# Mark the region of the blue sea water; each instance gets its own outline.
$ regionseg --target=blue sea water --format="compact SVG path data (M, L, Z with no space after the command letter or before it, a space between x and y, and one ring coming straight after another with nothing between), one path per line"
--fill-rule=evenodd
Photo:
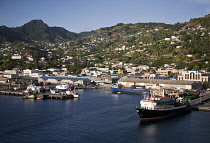
M99 90L78 90L77 92L81 95L79 99L61 100L50 100L52 99L42 100L23 99L20 97L0 95L0 143L79 143L181 143L185 142L194 143L210 143L210 112L193 111L190 113L165 120L150 122L140 122L139 117L135 109L136 105L139 105L139 101L144 97L142 95L122 94L114 94L107 90Z

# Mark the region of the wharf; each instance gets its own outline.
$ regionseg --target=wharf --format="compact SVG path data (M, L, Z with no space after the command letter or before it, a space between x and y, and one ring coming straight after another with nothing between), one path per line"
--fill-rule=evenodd
M0 94L7 95L19 96L23 96L23 92L22 91L18 91L4 90L0 90Z
M206 103L202 105L199 105L197 108L198 111L203 111L210 112L210 103Z
M36 97L42 99L67 99L72 98L72 96L64 94L59 94L45 93L39 93L41 94L36 94ZM21 91L17 91L5 90L0 90L0 95L4 95L15 96L19 96L23 97L24 95L25 94Z
M210 102L208 102L210 99L210 93L205 93L207 94L201 94L199 95L200 97L196 99L192 100L191 100L190 104L191 104L193 110L203 111L207 111L210 112Z

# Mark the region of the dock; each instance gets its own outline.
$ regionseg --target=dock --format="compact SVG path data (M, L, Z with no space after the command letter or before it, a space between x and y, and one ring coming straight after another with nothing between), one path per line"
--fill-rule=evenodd
M58 99L56 100L61 99L61 100L64 99L68 99L73 98L72 96L64 94L59 94L45 93L38 93L40 94L36 94L36 97L40 99ZM21 91L17 91L5 90L0 90L0 95L5 95L14 96L18 96L23 97L24 95L25 94Z
M18 96L23 96L23 92L22 91L18 91L4 90L0 90L0 94L5 95Z
M206 111L210 112L210 102L208 102L210 99L210 93L205 93L207 94L201 94L199 95L200 97L196 99L190 101L190 105L192 106L192 110L205 111Z

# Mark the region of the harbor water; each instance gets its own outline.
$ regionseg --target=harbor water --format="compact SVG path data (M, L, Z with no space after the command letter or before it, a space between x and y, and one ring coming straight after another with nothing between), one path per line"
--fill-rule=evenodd
M0 95L0 143L181 143L185 142L192 143L209 143L210 139L209 135L210 129L209 118L210 120L210 112L193 111L187 114L163 120L150 122L140 122L139 117L135 109L136 105L139 106L139 102L143 97L142 95L126 94L114 94L109 90L93 89L91 90L76 90L80 95L80 99L58 100L54 100L50 99L44 100L22 99L21 97Z

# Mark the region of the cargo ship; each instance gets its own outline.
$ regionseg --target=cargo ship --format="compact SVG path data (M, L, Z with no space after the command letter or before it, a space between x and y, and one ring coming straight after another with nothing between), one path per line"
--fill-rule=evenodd
M115 84L115 85L111 87L112 92L117 93L125 93L140 94L149 94L150 93L150 89L146 89L143 87L136 88L138 87L134 86L130 87L132 88L124 87L120 84Z
M188 101L184 102L183 98L178 98L176 99L172 97L170 97L164 94L164 88L163 90L163 94L161 95L154 95L150 94L149 96L144 96L144 99L140 100L140 107L136 107L136 110L140 117L140 121L147 121L161 119L170 117L186 113L191 111L191 107Z

